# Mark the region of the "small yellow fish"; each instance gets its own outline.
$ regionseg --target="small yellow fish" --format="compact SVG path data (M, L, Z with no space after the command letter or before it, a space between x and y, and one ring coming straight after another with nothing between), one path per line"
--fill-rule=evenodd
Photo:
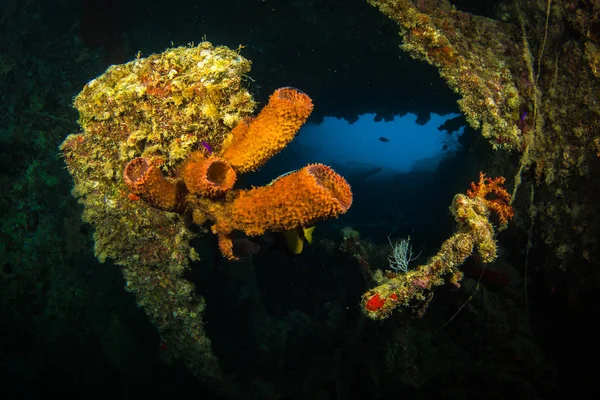
M293 254L300 254L303 249L304 239L310 244L312 244L312 236L315 226L312 226L307 228L299 227L298 228L286 231L284 233L286 240L287 245L290 250Z

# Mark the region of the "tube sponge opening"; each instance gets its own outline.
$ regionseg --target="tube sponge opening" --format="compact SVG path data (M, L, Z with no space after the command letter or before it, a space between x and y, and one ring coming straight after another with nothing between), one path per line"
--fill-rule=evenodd
M211 157L205 158L199 153L194 153L184 164L181 170L181 174L188 190L192 193L202 196L213 197L224 193L233 188L236 181L236 174L229 163L224 159L216 157Z
M171 181L167 179L157 167L153 165L146 159L142 157L138 157L131 160L126 166L123 174L125 183L134 194L138 195L147 203L152 206L163 210L180 212L184 207L184 199L187 192L184 185L181 181Z

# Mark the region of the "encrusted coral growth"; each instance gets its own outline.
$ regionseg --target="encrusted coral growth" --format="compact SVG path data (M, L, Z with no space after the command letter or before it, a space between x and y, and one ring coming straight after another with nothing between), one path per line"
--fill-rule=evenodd
M189 238L193 237L181 218L166 215L157 208L179 211L166 203L144 208L144 201L137 200L138 196L155 203L159 200L128 187L124 178L125 166L138 156L151 161L151 173L158 179L159 171L167 182L177 182L177 169L193 152L201 149L204 141L216 152L220 150L222 141L237 123L250 115L256 105L246 88L242 87L242 76L249 71L250 62L226 47L213 47L208 41L193 47L180 47L123 64L109 67L105 73L88 83L76 98L74 103L80 114L79 120L83 133L71 135L60 145L68 167L75 180L74 193L84 205L84 219L95 227L96 255L103 260L110 257L123 266L151 263L180 274L186 266L190 251ZM147 250L140 250L140 243L146 243ZM121 240L115 240L115 232L119 232Z
M596 1L586 1L581 0L577 1L570 1L565 4L558 4L559 12L563 12L570 25L579 32L584 39L585 53L585 58L593 75L597 78L600 78L600 2Z
M270 96L268 104L264 107L256 118L240 122L231 133L231 136L224 145L222 157L228 160L237 172L242 173L255 170L286 146L293 139L312 111L313 107L312 100L304 93L295 88L287 87L278 89Z
M202 299L193 294L192 286L181 276L190 261L199 257L189 243L195 235L188 227L180 214L166 211L179 211L181 181L176 175L177 169L192 152L202 149L202 143L206 142L215 151L220 151L222 141L234 126L253 112L255 104L247 89L242 86L242 77L250 70L250 62L226 47L213 47L208 41L193 47L180 47L123 64L110 66L105 73L88 83L75 100L82 132L68 136L61 146L64 159L75 182L73 193L84 206L83 219L94 227L95 255L102 261L110 258L123 267L128 289L135 293L140 304L160 331L163 338L174 351L185 357L190 365L206 366L204 373L217 379L220 373L202 327Z
M214 384L234 390L235 386L228 382L223 382L220 368L217 359L212 352L211 343L204 329L203 315L206 307L205 299L196 297L193 284L185 280L173 277L169 272L151 265L146 265L133 268L123 268L123 275L127 283L127 290L133 293L136 297L138 305L143 308L150 319L158 329L162 340L163 350L161 356L168 360L179 359L183 358L191 371Z
M523 51L518 27L459 11L446 1L370 0L368 1L399 24L404 41L403 48L416 58L424 60L439 68L440 74L461 97L459 105L465 114L470 125L477 129L481 128L483 135L488 138L494 147L502 147L508 149L520 149L523 141L522 127L518 124L522 113L528 109L526 101L523 97L533 87L522 59Z
M457 286L464 275L458 268L474 252L484 264L491 262L496 258L497 247L494 238L494 229L489 220L490 212L501 212L507 219L512 212L508 204L509 196L492 203L485 197L492 192L501 192L501 179L496 178L485 182L486 186L481 188L473 183L471 187L480 188L474 195L457 194L454 199L450 210L458 225L457 231L443 243L439 251L426 264L391 278L379 274L380 285L366 292L362 298L362 304L365 314L371 318L377 320L387 318L396 307L413 305L420 307L413 301L418 301L428 303L428 299L433 295L432 288L444 284L447 280Z
M557 265L575 275L581 270L580 281L584 281L590 270L587 266L600 262L600 220L596 217L600 212L600 189L596 180L600 173L597 144L600 137L600 2L581 0L502 1L497 4L498 19L483 18L459 11L446 0L368 0L398 23L405 43L403 47L414 56L438 67L442 76L461 96L460 106L472 126L481 130L495 148L514 150L521 153L518 165L503 165L515 171L515 190L527 183L530 200L515 203L526 209L521 215L529 215L530 221L520 217L516 222L531 235L531 245L551 248L559 262L547 262L548 269Z
M108 256L123 266L127 284L174 352L184 357L195 373L216 378L221 377L202 325L203 300L194 295L193 286L182 277L189 260L199 259L189 242L195 235L185 222L189 214L197 225L210 223L214 232L219 233L219 247L226 258L235 259L230 234L237 229L254 236L267 230L295 229L346 212L352 203L352 194L346 181L330 168L319 164L309 166L277 180L267 187L248 190L233 190L237 174L258 168L290 142L312 111L312 102L307 95L294 88L278 89L256 119L249 119L255 105L247 90L241 86L241 78L249 69L249 62L233 51L204 42L196 47L179 48L121 65L112 66L101 76L87 84L75 100L83 133L68 136L60 148L76 184L73 193L84 205L84 219L95 227L96 256L103 262Z

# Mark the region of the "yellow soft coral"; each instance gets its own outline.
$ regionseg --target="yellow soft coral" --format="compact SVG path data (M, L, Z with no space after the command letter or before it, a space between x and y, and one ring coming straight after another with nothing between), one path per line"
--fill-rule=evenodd
M221 156L205 155L200 151L195 151L176 169L174 179L166 178L161 171L144 158L139 157L130 161L124 172L124 180L134 194L138 195L152 207L179 212L190 210L194 223L203 224L208 221L213 223L212 231L219 235L219 246L224 256L234 260L230 235L234 231L241 231L249 235L259 235L267 231L285 231L313 224L318 221L339 216L347 211L352 203L352 193L347 181L329 167L321 164L313 164L277 179L267 186L246 190L232 190L236 180L236 172L244 172L260 166L291 141L312 110L312 102L307 95L294 88L280 88L271 96L269 102L255 119L242 121L232 132L232 141L225 145Z

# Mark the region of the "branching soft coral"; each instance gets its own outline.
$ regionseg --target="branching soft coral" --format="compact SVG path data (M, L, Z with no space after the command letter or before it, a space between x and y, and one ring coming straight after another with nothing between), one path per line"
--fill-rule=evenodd
M483 200L488 209L496 213L501 224L506 224L514 215L514 211L510 204L511 196L502 185L506 182L504 177L498 177L493 179L485 176L484 172L480 172L480 179L476 185L473 181L471 184L471 188L466 192L470 199L477 197ZM488 198L489 194L496 196L492 199Z

